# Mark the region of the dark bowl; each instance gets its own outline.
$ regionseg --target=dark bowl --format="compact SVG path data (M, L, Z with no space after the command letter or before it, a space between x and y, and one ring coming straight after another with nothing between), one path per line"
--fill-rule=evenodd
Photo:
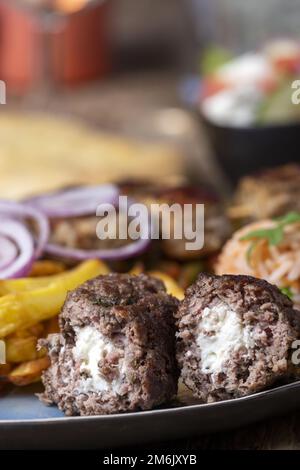
M253 173L263 169L277 166L292 162L300 163L299 139L300 137L300 123L295 123L287 125L278 125L259 127L250 127L240 128L215 125L200 115L200 118L206 130L214 153L217 161L231 182L235 184L242 176Z

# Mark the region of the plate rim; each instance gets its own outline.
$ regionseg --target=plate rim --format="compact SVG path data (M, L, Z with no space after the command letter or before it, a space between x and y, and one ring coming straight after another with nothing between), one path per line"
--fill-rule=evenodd
M210 403L203 403L179 406L171 408L154 409L136 412L118 413L107 415L77 416L68 416L44 418L14 419L8 419L0 420L0 427L3 425L28 425L49 424L64 423L66 424L72 422L76 423L81 422L92 422L100 420L104 421L125 420L129 418L132 419L141 419L148 416L166 414L167 416L171 412L178 414L193 410L206 409L214 409L226 406L234 406L245 401L254 401L260 398L290 389L296 388L300 386L300 378L299 380L270 389L261 391L253 394L237 398Z

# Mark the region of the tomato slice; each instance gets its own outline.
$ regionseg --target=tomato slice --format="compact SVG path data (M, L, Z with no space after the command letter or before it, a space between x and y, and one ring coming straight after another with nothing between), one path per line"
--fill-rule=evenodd
M202 81L201 94L201 99L204 99L214 95L215 94L223 90L227 89L232 88L232 84L230 84L227 82L216 77L209 77L211 78L207 78Z
M279 57L273 60L274 67L280 72L282 72L290 74L296 73L300 71L300 52L299 55L291 57L285 56Z

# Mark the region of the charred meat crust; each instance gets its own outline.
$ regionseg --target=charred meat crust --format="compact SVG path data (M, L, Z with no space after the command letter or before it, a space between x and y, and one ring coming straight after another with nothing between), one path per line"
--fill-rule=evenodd
M171 399L177 392L178 371L175 356L175 326L174 313L178 305L178 301L166 293L164 286L161 282L145 275L135 276L124 274L108 274L87 282L77 289L69 293L59 319L61 334L52 335L42 344L48 348L51 366L43 375L45 391L41 398L47 404L55 403L68 415L90 415L149 409ZM93 391L86 393L78 393L78 382L82 376L72 352L76 342L76 331L86 326L92 326L118 348L122 357L126 356L126 376L118 394L110 392L100 393ZM102 375L110 382L114 377L114 358L110 356L110 360L99 365Z
M300 312L293 309L292 302L276 287L263 280L259 280L249 276L241 276L229 275L217 276L201 273L196 283L187 290L185 299L181 304L177 313L177 323L179 331L177 341L177 357L184 383L193 391L194 395L207 402L238 397L254 393L272 385L275 381L288 380L300 374L291 362L293 340L300 338ZM254 343L247 354L234 351L223 365L223 370L213 379L212 374L201 373L201 345L197 345L196 339L199 332L199 324L205 308L213 306L220 302L236 312L241 322L243 328L251 328Z

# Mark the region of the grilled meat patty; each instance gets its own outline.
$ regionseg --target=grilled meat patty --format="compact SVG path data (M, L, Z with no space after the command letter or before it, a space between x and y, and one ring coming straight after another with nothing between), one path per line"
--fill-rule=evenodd
M175 325L174 314L179 302L167 293L162 282L145 275L133 276L126 274L108 274L87 282L69 294L59 318L61 333L50 336L40 344L47 347L52 365L44 374L42 379L46 390L40 399L49 404L54 403L68 415L93 415L150 409L170 399L176 394L178 374L175 356Z
M265 281L247 276L237 276L231 275L217 276L201 273L196 283L187 290L186 296L177 313L178 324L177 355L183 381L193 392L196 397L208 402L244 396L261 390L281 379L288 380L300 374L297 368L292 364L293 342L300 337L300 312L293 309L291 301L274 286Z

